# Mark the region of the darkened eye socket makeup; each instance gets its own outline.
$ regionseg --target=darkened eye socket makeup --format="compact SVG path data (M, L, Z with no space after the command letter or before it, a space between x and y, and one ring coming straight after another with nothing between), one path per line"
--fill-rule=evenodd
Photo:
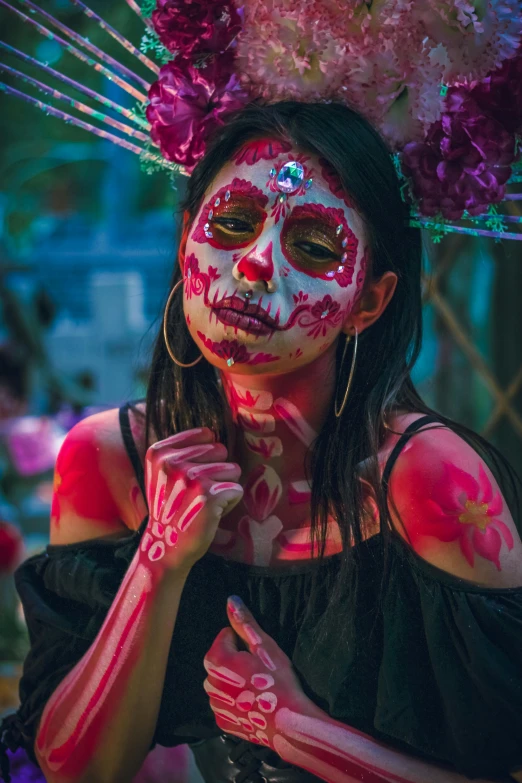
M297 206L285 221L281 235L281 245L284 256L293 266L314 276L322 276L327 272L337 268L341 262L343 254L343 233L338 230L339 224L339 210L335 210L336 215L332 215L328 209L316 204Z
M231 193L228 202L221 202L218 207L214 207L212 217L209 221L211 231L213 235L212 246L230 249L236 249L244 247L257 239L263 228L267 215L257 202L240 194Z
M197 224L192 234L193 241L211 246L218 249L237 249L245 247L257 238L261 232L267 216L265 209L268 202L268 196L248 180L234 178L231 183L221 188L209 198L203 207L199 216Z

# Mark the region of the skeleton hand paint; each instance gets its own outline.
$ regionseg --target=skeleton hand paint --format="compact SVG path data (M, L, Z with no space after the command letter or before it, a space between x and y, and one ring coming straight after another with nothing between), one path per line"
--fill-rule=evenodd
M304 154L285 145L264 140L249 144L226 164L210 187L189 232L184 257L185 294L184 310L191 335L206 358L220 369L234 367L235 372L260 374L268 372L275 373L307 365L334 343L360 295L369 258L363 223L343 191L335 174L325 161L312 154Z
M208 676L204 684L218 725L225 731L257 743L273 747L273 739L276 732L275 716L283 707L303 712L309 708L308 701L293 671L290 660L269 636L263 632L243 603L236 597L230 597L227 604L228 615L234 630L247 646L249 651L239 651L232 628L223 629L217 637L206 657L204 663Z
M150 515L140 546L141 557L148 568L157 563L166 568L189 567L205 553L213 539L220 519L230 511L242 497L244 489L237 483L241 470L236 463L226 462L227 450L223 444L214 442L212 431L205 428L178 433L153 445L147 450L145 468L145 482Z
M466 778L446 768L441 768L390 748L362 733L331 718L306 697L294 674L289 659L269 636L263 632L241 600L235 596L228 599L227 607L229 619L233 629L248 647L248 652L239 651L231 628L220 631L204 661L208 676L204 683L218 726L224 731L255 743L267 745L285 760L309 771L328 783L465 783Z

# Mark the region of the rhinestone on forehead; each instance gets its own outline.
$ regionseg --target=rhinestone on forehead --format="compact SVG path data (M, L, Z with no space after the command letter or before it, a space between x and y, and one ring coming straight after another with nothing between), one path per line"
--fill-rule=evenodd
M290 161L283 165L277 176L276 183L278 189L287 194L293 193L301 187L304 177L304 169L301 163L297 161Z

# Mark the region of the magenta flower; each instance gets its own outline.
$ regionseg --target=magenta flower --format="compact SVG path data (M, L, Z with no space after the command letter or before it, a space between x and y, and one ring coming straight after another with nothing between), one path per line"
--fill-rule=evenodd
M240 86L237 77L233 72L233 56L231 51L210 59L204 67L197 68L187 59L179 56L162 67L157 81L153 83L149 91L149 104L147 108L147 118L151 125L151 138L159 145L163 157L191 169L203 155L208 138L215 129L224 124L225 116L243 107L248 99L248 95Z
M222 0L157 0L157 7L151 17L154 28L163 45L171 52L180 52L184 57L224 51L241 29L241 19L233 3Z
M440 211L444 217L454 220L460 219L465 210L474 215L480 214L492 203L499 203L505 196L505 185L511 174L511 166L516 156L515 137L493 118L484 112L466 89L461 87L451 89L447 95L446 110L441 119L432 125L424 142L411 142L405 146L402 159L404 171L411 178L414 195L418 201L420 211L426 215L435 215Z
M493 487L480 463L478 481L465 471L449 463L444 463L442 477L432 491L433 498L426 499L421 532L427 535L432 535L443 541L452 541L459 540L461 551L470 565L474 565L474 553L494 563L500 571L499 554L504 541L510 551L514 544L513 537L507 525L499 519L503 509L503 501L500 492L493 493Z
M502 124L508 132L522 132L522 46L519 55L504 62L501 67L491 73L473 88L471 95L484 112L489 114Z

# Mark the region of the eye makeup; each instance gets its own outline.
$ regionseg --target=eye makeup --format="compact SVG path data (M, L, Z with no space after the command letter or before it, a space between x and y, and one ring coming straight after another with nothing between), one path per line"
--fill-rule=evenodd
M228 185L224 186L208 200L202 210L192 237L195 242L208 244L217 249L239 249L247 246L259 236L263 228L267 215L264 208L268 202L268 197L258 188L248 181L236 178Z
M331 279L337 276L344 278L345 267L354 267L358 243L356 237L347 225L343 211L339 209L325 207L319 204L304 204L294 208L291 214L285 221L281 234L281 247L286 260L296 269L316 278Z

